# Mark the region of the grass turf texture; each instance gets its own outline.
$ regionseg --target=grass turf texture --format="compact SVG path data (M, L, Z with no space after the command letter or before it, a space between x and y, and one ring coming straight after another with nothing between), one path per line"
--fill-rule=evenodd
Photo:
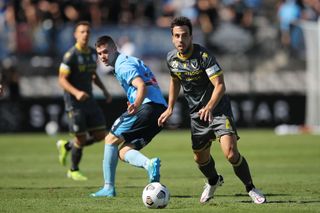
M267 195L268 203L261 205L252 204L241 183L235 176L231 167L224 158L220 149L219 144L215 142L212 148L212 152L215 158L217 170L224 176L225 184L217 190L214 200L202 206L199 202L199 198L203 189L204 179L194 163L190 146L190 131L162 131L142 152L149 157L160 156L162 161L161 172L161 182L167 186L171 193L170 202L166 209L152 210L145 208L141 199L142 190L147 183L147 176L145 171L119 161L116 178L117 192L117 198L90 198L89 194L98 190L103 185L102 171L103 143L96 144L85 149L81 168L83 173L88 176L89 180L84 182L76 182L66 178L67 167L60 166L58 162L57 153L55 142L60 137L68 138L67 134L54 137L50 137L44 134L4 134L0 136L0 212L140 212L165 212L182 213L221 212L320 212L320 136L306 135L299 135L277 136L270 130L240 130L241 139L239 143L239 148L249 163L255 184Z

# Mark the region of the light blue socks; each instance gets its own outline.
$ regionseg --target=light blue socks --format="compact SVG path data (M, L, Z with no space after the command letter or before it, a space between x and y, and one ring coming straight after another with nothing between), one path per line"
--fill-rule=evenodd
M118 147L117 145L105 144L104 154L103 167L103 173L105 184L105 186L109 186L107 185L114 187L115 181L115 177L116 169L118 161Z
M125 153L124 160L130 164L137 167L144 168L146 170L148 170L148 164L150 160L140 152L132 149L133 150L130 150Z

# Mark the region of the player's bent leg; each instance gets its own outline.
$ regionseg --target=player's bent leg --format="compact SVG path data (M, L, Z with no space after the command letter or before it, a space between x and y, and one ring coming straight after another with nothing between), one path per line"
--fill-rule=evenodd
M237 140L235 135L225 135L220 138L220 144L225 156L231 164L236 175L242 182L245 186L246 190L248 193L253 202L257 204L261 204L266 202L266 198L263 194L262 192L255 188L254 184L253 183L250 171L249 166L246 160L239 152L237 146Z
M119 154L120 159L130 164L131 165L141 168L143 168L148 172L149 182L159 182L160 180L160 159L158 158L154 158L150 159L148 158L139 151L134 149L134 145L130 144L121 147Z
M67 140L58 140L56 143L56 144L58 151L59 154L58 155L59 163L64 166L66 165L66 160L68 152L67 148L66 150L66 144L67 146L68 142Z

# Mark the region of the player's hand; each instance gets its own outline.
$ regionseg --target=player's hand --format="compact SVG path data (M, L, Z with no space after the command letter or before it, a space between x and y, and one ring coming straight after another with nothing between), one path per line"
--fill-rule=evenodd
M159 126L163 127L164 125L164 124L172 114L172 110L168 109L166 111L162 113L158 119L158 126Z
M83 91L79 91L76 95L76 99L79 101L84 101L89 98L89 95L85 92Z
M199 117L200 115L200 120L207 121L211 122L213 119L212 113L211 110L207 109L209 108L203 107L205 108L200 109L198 113Z
M127 102L127 110L129 115L132 115L136 113L138 109L138 107L137 107L133 104L128 101Z

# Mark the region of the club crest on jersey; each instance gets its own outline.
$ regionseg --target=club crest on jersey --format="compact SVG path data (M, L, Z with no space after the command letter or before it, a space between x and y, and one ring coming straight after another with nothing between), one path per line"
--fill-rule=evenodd
M171 64L172 68L177 69L179 65L178 61L172 61Z
M190 61L190 65L195 69L199 68L198 67L198 63L197 59L193 59Z

